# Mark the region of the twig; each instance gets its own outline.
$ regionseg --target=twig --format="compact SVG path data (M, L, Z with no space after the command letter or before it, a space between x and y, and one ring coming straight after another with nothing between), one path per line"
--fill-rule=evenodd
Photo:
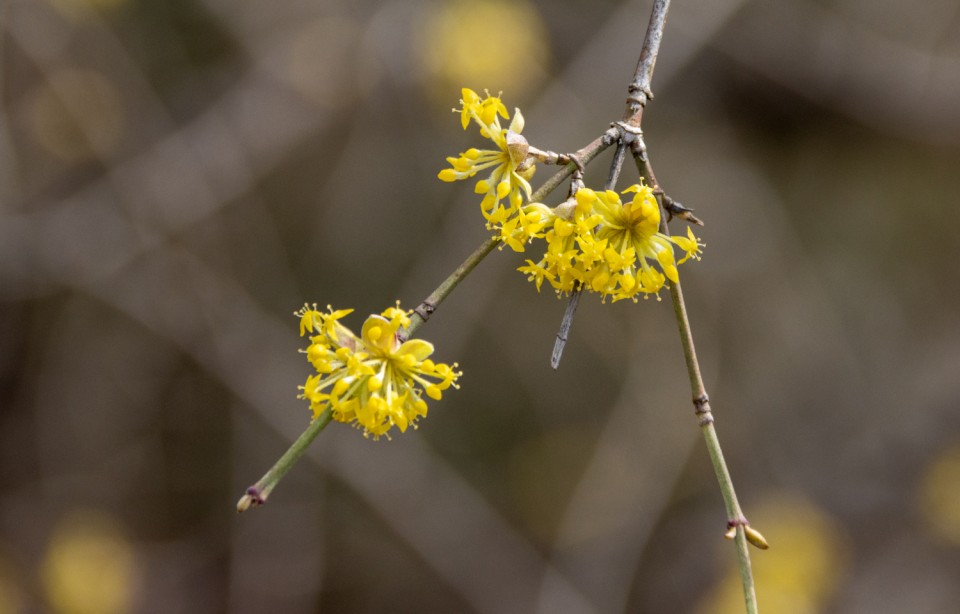
M413 317L409 327L397 335L404 342L417 328L428 320L438 306L453 290L499 243L499 238L491 237L482 244L450 275L424 300L414 309Z
M633 79L628 88L627 108L623 120L639 127L643 111L647 101L653 98L651 87L652 78L664 30L669 9L670 0L655 0L652 9L651 16Z
M611 128L588 144L572 154L567 154L570 158L575 158L580 164L573 161L569 162L559 171L542 184L540 188L531 195L530 202L540 202L554 190L568 177L581 167L585 166L611 145L618 141L618 130Z
M639 136L643 112L647 101L653 98L651 82L669 9L670 0L655 0L633 79L628 86L628 98L618 134L618 150L611 164L605 189L614 189L623 161L623 147L634 141L633 136ZM571 293L555 342L551 358L551 367L556 370L559 366L572 322L583 289L578 283ZM628 130L630 126L637 130Z
M701 376L680 283L671 283L670 290L693 394L693 403L698 420L724 501L727 517L728 537L734 537L737 546L740 574L747 614L757 614L758 610L748 545L748 531L751 535L750 542L761 548L765 548L766 544L761 535L751 528L740 507L729 471L724 458L715 427L715 422Z
M317 417L258 482L248 488L237 504L237 513L244 512L252 506L263 505L278 482L301 457L309 445L327 425L331 421L332 413L329 406Z
M582 293L582 288L578 283L571 294L568 301L565 313L557 333L553 351L551 355L551 367L555 370L558 368L564 348L568 340L569 332L575 312L578 306L580 297Z
M558 369L564 349L569 337L569 332L583 289L582 285L578 282L573 289L569 298L561 324L557 332L553 350L551 354L551 366L554 370ZM620 138L613 157L604 189L609 190L614 188L619 177L625 157L627 147L625 139Z
M735 540L738 553L739 569L747 614L757 614L758 608L752 572L748 543L765 550L768 545L762 534L750 527L738 501L730 473L725 461L715 426L715 422L701 373L680 283L671 283L669 287L688 373L693 400L694 412L698 420L725 505L727 520L727 538ZM635 162L640 174L645 177L655 193L663 194L655 175L648 156L641 143L633 149ZM660 232L670 235L666 220L661 217Z

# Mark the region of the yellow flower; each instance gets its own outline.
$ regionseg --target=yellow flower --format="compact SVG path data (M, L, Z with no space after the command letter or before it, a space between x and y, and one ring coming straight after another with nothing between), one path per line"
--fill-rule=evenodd
M631 202L623 203L618 193L612 191L596 192L587 188L578 190L574 207L569 201L552 212L554 228L546 233L547 250L540 262L527 261L527 266L518 268L537 284L538 292L544 279L548 280L558 293L569 293L579 282L586 290L617 300L628 299L637 300L638 295L656 295L668 281L679 282L677 266L691 258L699 260L702 245L689 228L686 237L670 237L659 232L661 216L659 206L649 186L638 184L626 189L624 193L637 193ZM685 256L677 262L674 255L674 245L685 251Z
M584 273L593 259L591 252L583 252L580 246L585 245L589 249L597 245L593 241L584 243L583 237L589 236L598 222L597 216L592 214L592 197L588 198L592 191L586 190L579 190L575 199L569 199L548 213L546 225L549 229L544 233L548 248L539 262L528 260L525 266L519 267L519 271L527 274L529 280L535 282L538 291L540 291L543 281L547 280L558 294L571 293L576 286L584 281Z
M504 244L508 245L516 252L525 252L525 245L535 239L543 236L543 229L551 218L551 210L541 203L532 203L523 207L512 217L502 222L499 233L500 239Z
M315 305L306 305L294 314L300 318L301 336L310 331L310 344L304 352L317 373L308 377L299 397L309 401L315 419L329 407L334 420L353 424L375 439L387 434L395 426L403 432L427 414L427 405L422 394L439 401L443 391L451 387L458 388L457 381L461 374L457 364L434 363L430 358L434 350L433 345L421 339L413 339L401 342L398 333L409 325L412 312L399 309L399 303L377 315L369 315L358 336L337 321L353 310L334 310L328 306L328 313L319 312Z
M683 250L687 254L677 264L681 264L689 259L700 260L701 247L704 247L693 234L691 227L687 226L687 237L672 237L672 241Z
M447 157L451 167L441 170L438 175L439 179L450 182L474 177L483 170L492 169L487 177L478 181L475 187L476 193L484 195L481 204L481 210L487 221L488 228L497 230L501 239L517 251L523 251L523 241L511 240L518 224L526 228L529 224L519 222L507 227L520 214L524 196L529 200L532 190L528 180L533 176L535 170L534 159L528 157L529 145L521 134L525 120L519 109L515 109L514 115L507 128L503 128L500 119L511 119L500 97L488 95L482 99L476 92L463 87L460 112L462 128L466 129L472 120L479 125L481 135L493 141L497 149L469 149L456 157Z

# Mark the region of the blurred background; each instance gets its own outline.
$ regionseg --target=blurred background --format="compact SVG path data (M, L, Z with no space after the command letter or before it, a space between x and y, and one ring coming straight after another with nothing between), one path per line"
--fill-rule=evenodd
M669 298L611 305L583 298L559 373L547 363L565 302L535 290L516 270L526 255L494 251L417 333L436 344L438 359L463 366L462 390L447 393L417 430L373 443L345 425L331 424L262 508L237 516L234 503L306 426L310 413L295 389L309 373L293 312L306 301L356 309L349 326L395 302L413 308L486 237L471 183L445 184L435 178L446 157L482 143L453 113L462 86L494 92L524 111L528 140L544 149L575 151L620 118L650 12L650 1L7 0L0 13L0 612L222 612L731 613L744 611L722 502L696 422ZM663 187L706 221L704 259L681 268L692 324L722 443L745 511L773 546L753 559L762 611L782 613L944 613L960 601L960 258L960 8L955 1L721 0L672 6L644 122L647 146ZM591 165L588 182L602 183L610 152ZM620 188L636 181L627 166Z

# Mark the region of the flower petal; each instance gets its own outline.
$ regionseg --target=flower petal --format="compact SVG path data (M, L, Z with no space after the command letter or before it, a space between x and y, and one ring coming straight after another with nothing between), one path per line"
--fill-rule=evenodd
M395 355L399 356L408 354L413 356L418 362L427 359L434 351L434 347L430 342L420 339L411 339L401 344Z
M391 329L389 320L379 315L370 315L364 323L362 328L361 337L363 343L367 348L377 351L382 354L389 353L393 347L395 347L396 339Z

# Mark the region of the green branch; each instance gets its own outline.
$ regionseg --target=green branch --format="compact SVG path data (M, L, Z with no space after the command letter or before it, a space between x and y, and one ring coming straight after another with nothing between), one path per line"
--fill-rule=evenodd
M750 527L738 501L731 476L724 457L714 423L714 419L700 369L680 282L670 284L670 291L692 393L695 414L698 420L724 502L727 516L727 530L725 537L736 540L740 574L747 614L758 614L758 609L748 543L762 549L770 547L761 533ZM634 145L634 159L639 172L662 199L668 199L657 181L643 142L640 138ZM669 235L669 229L666 224L666 216L661 216L660 232ZM694 216L690 222L703 224Z
M751 528L740 507L729 470L725 461L714 423L714 419L700 371L688 318L681 288L679 283L672 283L670 290L691 386L695 411L723 499L727 516L727 537L735 540L737 547L740 574L747 614L758 614L758 609L749 551L747 541L762 549L767 549L767 543L760 533Z
M264 504L277 484L292 467L304 454L311 443L330 422L332 417L331 410L327 408L309 424L306 429L258 482L248 488L237 504L237 511L242 512L252 507ZM486 240L455 269L414 311L410 326L402 333L405 340L428 319L440 304L475 268L478 264L498 246L499 241L495 236ZM570 162L546 181L531 197L531 202L538 202L544 199L578 168ZM611 144L610 138L605 133L574 154L579 162L585 165Z
M332 419L332 414L329 406L310 423L308 427L260 480L248 488L237 504L237 512L244 512L252 506L256 506L264 504L272 491L281 478L286 474L305 452L307 448Z

